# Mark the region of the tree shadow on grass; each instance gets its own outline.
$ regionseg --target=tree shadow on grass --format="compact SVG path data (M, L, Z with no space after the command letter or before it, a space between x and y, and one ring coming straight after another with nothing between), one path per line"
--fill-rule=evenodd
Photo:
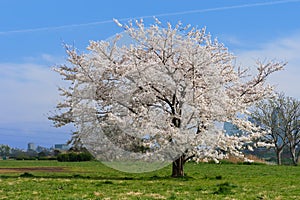
M168 180L181 181L185 181L194 180L194 178L189 176L180 177L178 178L174 178L170 176L156 176L158 175L150 176L137 176L139 177L131 176L115 176L117 177L111 176L93 176L82 174L76 174L58 175L56 174L40 175L28 172L25 172L21 174L5 175L0 175L1 180L2 179L15 178L41 178L48 179L46 178L53 179L79 179L100 180L142 180L146 181L161 180Z

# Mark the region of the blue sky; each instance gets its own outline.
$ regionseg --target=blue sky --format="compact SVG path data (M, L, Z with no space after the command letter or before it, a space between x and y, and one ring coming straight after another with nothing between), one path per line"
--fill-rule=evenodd
M93 0L78 1L64 0L29 0L25 1L9 0L0 0L0 101L0 143L7 144L13 147L26 148L27 142L33 142L37 145L49 147L57 143L65 143L70 137L71 127L57 129L51 126L51 122L47 121L47 116L60 99L57 90L57 86L63 84L59 76L52 71L51 67L65 62L65 53L61 43L73 44L79 49L83 51L90 40L103 40L123 30L114 24L112 19L116 18L122 22L143 17L146 24L153 23L152 16L156 16L162 21L168 21L174 24L179 21L199 27L207 26L207 31L226 45L237 57L237 64L253 67L256 59L265 60L270 60L274 59L286 61L289 63L284 71L275 75L270 79L270 83L275 84L278 91L282 91L291 96L300 98L300 92L298 88L298 79L300 71L300 0L209 0L204 1L160 0L143 1L133 0L124 1L120 0L103 1Z

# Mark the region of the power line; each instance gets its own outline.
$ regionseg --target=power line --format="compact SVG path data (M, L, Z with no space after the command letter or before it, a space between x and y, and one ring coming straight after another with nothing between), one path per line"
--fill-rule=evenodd
M159 17L163 17L181 15L185 15L199 13L214 12L228 10L244 8L257 7L264 6L268 6L280 4L293 3L300 2L300 0L280 0L276 1L271 1L260 3L244 4L240 5L228 6L218 7L205 9L191 10L178 12L164 13L153 15L130 17L118 19L118 21L127 21L131 19L142 18L144 19L151 18L154 16ZM0 35L4 35L20 33L34 32L55 30L64 29L77 27L92 26L103 24L113 23L115 21L111 20L105 20L103 21L92 22L86 23L74 24L57 26L26 29L15 30L9 31L0 31Z

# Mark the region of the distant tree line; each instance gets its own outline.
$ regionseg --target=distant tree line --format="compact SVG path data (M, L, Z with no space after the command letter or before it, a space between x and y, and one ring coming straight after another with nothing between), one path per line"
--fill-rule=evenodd
M29 150L25 151L21 149L16 148L12 148L5 144L0 144L0 157L4 160L8 159L23 160L57 160L63 162L74 162L89 161L93 159L93 157L89 152L84 149L71 149L67 151L61 151L56 149L52 150L46 150L39 152L33 150Z

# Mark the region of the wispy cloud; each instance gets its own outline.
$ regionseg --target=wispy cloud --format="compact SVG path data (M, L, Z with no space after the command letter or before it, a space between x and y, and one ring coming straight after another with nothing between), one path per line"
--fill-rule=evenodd
M240 51L236 53L238 63L251 67L251 66L255 66L255 60L266 61L275 60L280 61L284 61L289 62L284 71L279 72L271 76L270 83L274 84L279 92L284 92L288 95L293 97L300 98L299 82L300 74L300 32L296 32L295 34L288 36L263 44L256 49L250 50Z
M252 3L229 6L226 6L211 8L204 9L190 10L175 12L165 13L160 13L151 15L143 16L132 16L124 18L118 19L120 21L127 21L131 19L144 18L142 19L152 18L153 16L158 17L164 17L181 15L185 15L198 13L217 12L227 10L240 9L245 8L258 7L276 5L280 4L295 3L300 2L300 0L279 0L275 1L270 1L258 3ZM7 31L0 31L0 35L6 35L20 33L34 32L47 31L63 29L80 27L91 26L99 25L103 24L114 23L113 19L109 20L105 20L93 22L74 24L56 26L48 27L32 28L15 30Z
M6 63L0 63L0 91L2 96L0 99L0 107L1 111L0 120L2 122L44 121L46 117L45 114L50 111L51 107L54 107L59 97L57 91L57 86L60 82L60 78L47 66L40 65L29 63L20 64Z
M231 46L242 47L246 45L246 42L242 40L238 37L233 35L223 34L221 34L216 38L220 40L219 41L223 43L227 46Z
M65 61L64 57L62 56L56 56L49 54L43 53L43 54L32 56L27 56L22 58L22 62L29 63L38 63L44 65L55 65L59 63L64 63Z
M60 99L57 89L58 85L66 84L61 79L58 74L52 71L48 65L44 65L27 62L22 64L10 63L0 63L0 91L1 95L0 102L0 108L1 112L0 117L0 141L3 143L24 148L27 142L35 142L40 145L46 146L50 146L56 143L62 143L70 139L70 134L72 127L66 127L62 129L57 129L51 126L51 122L47 119L47 115L55 106ZM40 57L52 61L56 58L46 54Z

